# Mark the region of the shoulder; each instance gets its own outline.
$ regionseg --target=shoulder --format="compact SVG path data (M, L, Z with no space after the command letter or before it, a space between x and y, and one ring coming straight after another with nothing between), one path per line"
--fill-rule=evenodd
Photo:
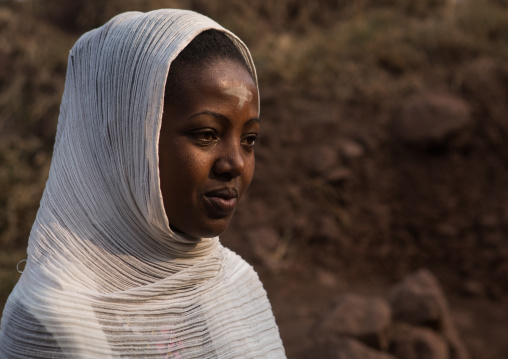
M225 279L236 282L243 282L247 283L252 286L260 287L262 290L262 285L258 275L254 268L239 255L228 248L222 247L223 263L223 270Z

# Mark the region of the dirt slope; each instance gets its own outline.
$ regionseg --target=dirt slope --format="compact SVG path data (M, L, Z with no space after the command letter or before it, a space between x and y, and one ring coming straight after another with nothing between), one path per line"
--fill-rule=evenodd
M257 166L254 182L229 230L222 236L223 242L255 265L269 293L289 357L299 358L312 344L312 329L316 319L338 294L349 292L379 294L404 275L425 266L439 278L449 297L455 320L474 358L508 358L508 350L503 335L508 329L508 185L508 10L504 1L464 1L455 9L443 1L366 1L350 2L286 0L272 5L262 1L209 2L205 1L167 1L163 6L188 7L209 15L240 35L252 49L261 83L262 134L256 150ZM160 0L118 2L112 1L101 7L83 1L80 9L60 7L61 13L45 9L42 2L12 2L0 7L0 247L0 300L2 304L19 276L14 265L25 256L26 242L48 171L68 51L79 34L121 11L133 9L146 10L161 6Z

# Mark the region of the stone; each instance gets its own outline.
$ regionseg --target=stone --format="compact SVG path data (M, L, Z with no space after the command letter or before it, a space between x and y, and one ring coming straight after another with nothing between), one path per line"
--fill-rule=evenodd
M461 339L453 321L450 315L444 317L444 323L442 333L446 340L447 340L450 352L450 359L469 359L470 357L468 352L464 344Z
M402 105L398 114L393 123L393 129L396 136L407 144L425 148L442 147L455 135L461 132L472 123L471 109L468 103L461 98L448 94L442 94L426 93L412 99Z
M337 239L340 235L340 230L337 219L331 214L324 215L316 221L316 228L314 229L313 238L321 238L325 242L333 241Z
M426 269L422 269L414 274L408 276L400 283L391 289L388 298L392 311L394 320L416 325L428 326L434 329L440 329L442 326L442 319L446 306L446 300L438 283L436 278Z
M333 288L337 286L337 280L336 276L332 273L328 271L321 269L317 269L316 273L316 277L319 283L326 287Z
M498 64L493 60L489 58L479 58L471 63L462 70L462 85L464 92L472 98L472 102L480 106L481 110L487 112L490 116L504 132L508 133L508 105L507 101L508 95L508 88L504 79L503 72Z
M340 338L334 341L317 344L303 353L302 358L336 359L397 359L397 358L389 354L370 348L358 341L350 338Z
M332 146L328 145L321 145L313 148L304 153L303 157L304 165L309 174L314 175L325 175L333 167L338 163L338 155L336 150Z
M349 179L352 175L352 171L350 169L343 167L336 167L326 174L326 180L331 183L333 184L337 184L343 182L344 182Z
M416 327L408 325L401 324L394 327L391 337L390 352L398 358L411 359L449 359L448 348L447 342L442 336L427 328Z
M451 238L457 237L459 234L459 230L455 224L449 223L443 223L436 226L437 233L438 233L443 236Z
M468 359L469 355L460 337L450 314L447 301L436 278L426 269L421 269L415 273L409 275L391 289L388 298L391 307L393 318L396 321L416 325L425 326L435 330L443 335L449 345L450 355L450 359Z
M465 294L472 297L481 297L485 295L485 289L484 284L480 282L472 279L471 280L467 280L464 282L463 289Z
M281 251L281 240L279 234L273 229L269 227L261 227L252 231L247 235L247 239L257 259L263 263L266 266L273 269L280 267L283 254Z
M352 160L359 158L363 156L365 151L363 146L357 142L352 140L344 140L340 142L340 150L341 154L345 159Z
M484 215L480 217L479 222L482 227L490 229L495 228L499 225L499 221L495 213L490 213Z
M388 347L388 339L387 335L388 329L391 323L391 311L387 302L381 298L370 298L352 294L346 294L339 298L330 312L326 314L320 325L320 331L323 335L335 337L344 336L354 337L371 346L376 348L385 349Z

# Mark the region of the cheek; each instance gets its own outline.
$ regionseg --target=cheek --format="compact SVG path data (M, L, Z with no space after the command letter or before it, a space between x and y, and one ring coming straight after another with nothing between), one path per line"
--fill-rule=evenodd
M160 170L161 188L163 198L167 212L171 212L189 201L189 194L194 186L192 182L195 177L195 169L196 165L189 154L189 152L185 150L184 146L170 146L165 153L161 153L159 166Z
M253 154L245 160L246 165L245 168L244 174L242 176L242 182L244 189L243 187L244 192L249 186L253 178L254 173L255 169L255 158Z
M175 195L179 195L178 191L182 191L181 195L185 194L188 200L193 200L205 190L205 186L209 176L213 160L210 155L192 146L188 146L185 151L180 152L178 158L175 159L173 166L174 173L177 178L178 188L173 189L177 192ZM190 195L194 198L188 198Z

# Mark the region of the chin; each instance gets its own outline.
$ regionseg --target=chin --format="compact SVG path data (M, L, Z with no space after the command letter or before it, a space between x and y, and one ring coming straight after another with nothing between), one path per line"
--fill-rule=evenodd
M203 238L211 238L216 237L224 233L227 229L229 225L232 215L217 219L208 219L204 222L200 228L201 229L197 231L198 237Z
M227 230L229 222L228 223L228 224L219 228L215 228L204 231L203 231L199 237L202 238L213 238L218 236L222 234Z
M174 232L185 237L194 239L205 238L213 238L218 236L225 232L229 226L230 218L224 218L219 220L211 220L211 223L202 224L199 228L194 227L190 228L185 228L182 230L173 226L170 226L173 231Z

